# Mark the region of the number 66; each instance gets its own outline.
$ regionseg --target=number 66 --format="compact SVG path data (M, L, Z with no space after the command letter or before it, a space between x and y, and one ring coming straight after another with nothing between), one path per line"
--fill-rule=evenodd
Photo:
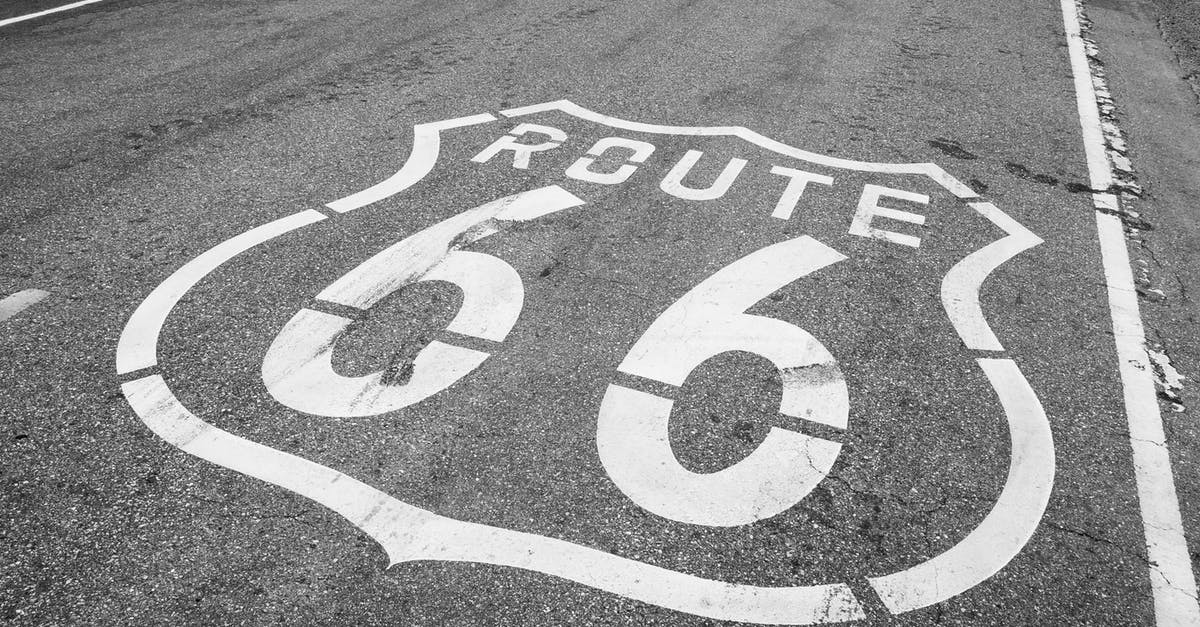
M716 272L665 311L642 336L619 367L622 372L678 386L704 361L727 351L747 351L768 358L782 373L781 413L845 429L848 415L848 393L841 372L829 352L806 331L779 320L743 313L758 301L796 280L846 257L808 236L763 248ZM780 513L805 496L827 474L841 449L837 443L774 427L758 448L741 462L712 474L691 473L678 463L667 439L672 400L610 384L600 409L597 440L601 461L617 486L643 508L673 520L715 526L741 525ZM555 185L481 205L407 238L366 261L323 291L318 299L365 310L399 288L417 281L448 281L463 290L463 307L449 326L452 331L501 342L518 319L523 303L523 284L514 269L496 257L454 249L496 232L492 225L496 220L526 221L584 203ZM353 378L336 373L332 366L333 346L351 321L341 316L303 308L286 324L268 350L263 365L263 379L276 399L298 411L325 416L370 416L407 407L444 390L480 366L488 354L436 341L418 352L410 381L400 385L385 384L381 371Z

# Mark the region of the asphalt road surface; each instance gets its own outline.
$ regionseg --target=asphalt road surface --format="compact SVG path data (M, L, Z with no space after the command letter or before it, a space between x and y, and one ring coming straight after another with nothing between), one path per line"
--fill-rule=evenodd
M457 2L109 0L0 26L0 620L14 624L679 625L757 624L1192 625L1200 621L1193 567L1200 558L1199 372L1200 144L1196 3L1129 1L965 3L953 0ZM0 23L61 4L24 0L0 5Z

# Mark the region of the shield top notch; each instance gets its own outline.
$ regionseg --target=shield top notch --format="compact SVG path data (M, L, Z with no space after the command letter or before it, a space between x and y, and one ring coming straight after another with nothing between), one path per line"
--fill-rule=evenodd
M977 193L934 163L884 163L859 161L827 156L793 147L741 126L672 126L629 121L593 111L565 99L503 110L499 115L514 118L555 111L608 127L641 133L701 137L737 137L766 150L803 161L833 168L862 172L904 175L925 175L959 199L968 200L978 198ZM491 122L501 118L489 113L474 115L415 125L413 147L407 160L400 170L387 179L371 187L329 203L327 207L339 213L345 213L379 201L401 192L421 180L432 171L439 155L441 131Z

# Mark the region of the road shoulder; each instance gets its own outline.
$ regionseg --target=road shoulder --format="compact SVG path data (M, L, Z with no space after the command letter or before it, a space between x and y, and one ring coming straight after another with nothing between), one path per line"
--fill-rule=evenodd
M1200 376L1200 335L1197 331L1195 294L1200 294L1200 277L1193 270L1200 262L1200 216L1194 199L1200 196L1200 101L1189 83L1189 68L1197 62L1189 52L1197 50L1186 42L1200 42L1200 32L1181 32L1179 24L1165 28L1181 8L1179 2L1161 2L1167 13L1148 0L1124 3L1102 2L1088 5L1092 37L1096 40L1117 108L1116 119L1129 142L1129 155L1144 197L1125 199L1125 206L1139 215L1127 224L1129 247L1150 352L1159 386L1159 398L1194 567L1200 538L1200 496L1190 478L1200 472L1200 432L1194 421L1200 406L1195 383Z

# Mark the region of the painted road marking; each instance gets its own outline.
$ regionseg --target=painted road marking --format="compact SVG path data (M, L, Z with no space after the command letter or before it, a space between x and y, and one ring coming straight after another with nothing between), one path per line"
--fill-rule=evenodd
M990 381L1004 408L1009 424L1011 444L1010 470L1005 485L994 507L976 529L952 548L930 560L893 574L868 579L871 585L891 612L897 614L941 602L969 589L995 574L1017 555L1036 531L1048 504L1054 482L1055 454L1050 424L1036 395L1012 359L979 359L978 363Z
M972 208L1008 234L1005 238L992 243L966 257L953 267L945 276L941 288L941 296L944 307L953 325L967 347L975 350L1004 351L1003 347L987 323L982 311L979 294L983 281L1000 266L1022 252L1042 243L1041 239L990 203L974 202L969 204Z
M733 158L724 166L722 171L711 185L706 188L695 188L685 185L683 181L703 156L703 152L696 150L688 150L685 154L660 182L660 189L669 194L678 198L689 200L713 200L723 197L748 162L739 158Z
M506 117L518 117L553 111L558 111L601 125L643 133L705 137L737 137L767 150L807 162L845 170L897 174L919 174L927 176L959 198L965 199L979 197L976 192L934 163L918 163L902 164L865 162L833 157L796 148L766 137L744 127L729 126L723 127L701 127L661 125L629 121L595 112L567 100L560 100L506 110L499 112Z
M1133 279L1118 197L1112 190L1115 180L1105 147L1104 136L1094 84L1104 79L1093 75L1086 54L1080 19L1083 8L1074 0L1061 0L1066 35L1074 79L1077 104L1091 184L1102 255L1128 422L1136 482L1144 529L1157 625L1166 626L1200 626L1200 603L1175 488L1174 479Z
M470 209L402 240L359 265L318 294L317 299L365 311L402 287L423 281L448 281L463 291L463 303L447 331L502 343L517 321L523 307L524 287L519 274L507 263L494 256L459 249L498 232L501 225L527 221L583 204L582 200L556 185L504 198ZM262 366L262 378L271 394L283 404L305 413L333 417L359 417L377 415L407 407L441 392L482 365L490 354L434 340L413 359L411 378L402 385L386 382L384 370L352 378L336 373L333 366L334 344L353 320L309 309L300 309L271 343Z
M884 197L909 203L928 204L930 199L927 195L871 184L865 184L857 208L849 223L848 234L916 248L920 246L920 237L873 227L875 217L921 226L925 225L926 216L880 205L880 199ZM534 154L561 148L568 136L560 129L548 126L522 123L472 158L473 162L486 163L502 154L511 153L512 168L528 170ZM749 162L740 158L730 158L713 182L702 188L687 186L683 182L705 154L701 150L688 150L660 181L658 189L674 197L686 200L707 201L719 199L727 193ZM586 169L594 162L586 154L566 169L564 175L571 178L604 184L616 184L626 181L655 150L654 144L617 137L601 139L587 154L596 154L597 148L620 146L634 150L634 156L613 174L597 174ZM772 165L769 172L790 178L771 214L775 218L790 218L809 182L833 185L832 177ZM549 137L549 141L522 143L515 140L532 134Z
M919 225L925 225L925 216L897 209L880 206L878 201L883 197L919 204L929 204L929 197L925 195L869 184L865 188L853 218L849 233L855 235L883 240L915 248L920 247L920 238L911 235L875 228L873 224L874 217L882 217L896 221Z
M655 145L645 142L617 137L607 137L599 140L588 150L587 154L568 167L564 174L573 179L608 185L624 183L636 170L638 165L645 162L656 150ZM596 157L601 156L613 148L629 150L631 154L625 163L612 173L600 173L591 169Z
M225 241L190 261L155 288L132 314L119 340L116 357L118 374L125 374L157 365L158 337L170 311L182 296L216 268L234 256L275 237L327 218L316 210L305 210L255 228Z
M494 120L495 116L487 113L414 126L414 137L412 150L404 166L391 177L367 189L327 204L328 208L340 213L345 213L382 200L404 190L424 178L432 169L436 163L440 150L440 131L475 125Z
M790 219L809 183L816 183L831 187L834 182L833 177L780 166L773 166L770 171L773 174L787 177L789 181L787 186L771 215L782 220Z
M70 10L102 1L103 0L81 0L81 1L62 6L12 18L0 19L0 27L25 21L56 13Z
M846 429L849 412L848 387L835 359L819 341L803 329L777 319L744 313L758 302L786 286L847 257L811 237L805 236L765 247L715 272L660 314L631 349L618 368L621 372L679 387L702 362L726 352L741 351L763 356L776 366L783 382L779 413ZM694 473L681 465L668 440L672 400L611 384L598 411L597 443L600 459L611 479L632 500L646 510L679 522L712 526L737 526L772 517L794 506L828 475L840 452L841 444L773 426L764 440L744 459L715 473Z
M0 323L15 316L31 306L39 302L49 296L49 292L38 289L26 289L6 297L0 301Z
M513 167L519 169L529 169L532 153L558 148L566 139L568 135L559 129L541 125L524 123L520 124L506 135L502 136L489 146L471 159L476 163L485 163L502 152L509 151L513 153ZM531 134L548 136L547 141L535 144L530 144L516 140Z
M816 624L866 618L863 607L846 582L779 587L736 584L689 575L571 542L452 519L412 506L331 468L244 439L206 423L179 402L160 374L142 371L157 364L158 335L168 315L188 290L235 256L259 244L328 217L308 209L229 238L182 267L151 292L130 318L118 344L117 370L134 378L122 386L132 408L154 433L188 453L296 492L331 508L379 542L393 563L414 560L469 561L528 569L659 606L716 619L775 624ZM711 274L654 320L618 368L633 376L679 386L697 364L723 351L748 349L773 361L782 372L781 412L845 429L848 415L845 382L832 355L812 335L782 320L744 313L765 296L845 257L805 235L760 249ZM1012 459L1003 491L983 522L946 551L928 561L866 580L892 614L944 601L980 583L1004 567L1025 546L1043 516L1055 475L1053 443L1042 407L1012 358L977 359L1010 427ZM531 220L584 202L553 184L468 210L395 244L355 268L316 296L343 308L366 309L402 285L440 272L503 313L498 327L467 298L451 325L468 335L503 340L520 312L516 287L494 261L483 264L494 285L469 284L465 271L492 257L454 249L458 239L474 241L495 233L507 222ZM977 203L951 215L982 217L1005 230L1007 237L959 261L941 281L946 315L965 344L991 333L978 302L979 287L998 265L1041 241L991 204ZM487 114L416 126L413 151L403 168L381 184L326 205L341 214L404 191L433 171L440 149L440 131L495 120ZM746 524L780 508L780 503L725 504L741 521L702 503L664 503L659 492L639 493L645 475L620 478L625 462L607 455L614 483L647 509L706 525ZM764 443L741 463L756 472L742 473L727 501L782 479L793 504L832 463L841 445L814 437L801 444L806 462L821 457L812 477L783 476L752 459L762 450L794 467L788 442L781 447ZM661 430L664 399L614 385L599 410L597 446L629 436L601 423L651 418L654 424L640 425L655 459L666 459L671 445L649 431ZM806 154L743 129L664 127L615 120L560 101L526 111L563 111L580 118L610 120L610 127L699 137L733 135L777 153L805 159ZM865 164L818 157L808 161L850 164L861 171L923 175L960 198L974 198L974 193L933 164ZM293 338L279 351L289 358L263 368L264 381L292 376L318 353L330 340L291 349L305 334ZM921 226L925 217L877 205L880 194L865 188L857 212ZM487 159L511 152L511 168L523 169L535 155L558 145L526 151L510 135ZM646 144L616 140L594 144L599 153L612 146L634 151L624 167L636 167L654 152ZM905 192L887 196L924 204L928 197ZM707 190L686 189L703 197L726 185L720 178ZM616 184L629 177L618 169L619 178L600 175L602 184ZM342 326L344 317L323 313L330 328ZM870 235L882 246L904 243ZM540 127L556 143L557 129ZM336 331L324 330L320 337L336 340ZM588 161L575 170L593 174ZM430 361L434 378L446 376Z

